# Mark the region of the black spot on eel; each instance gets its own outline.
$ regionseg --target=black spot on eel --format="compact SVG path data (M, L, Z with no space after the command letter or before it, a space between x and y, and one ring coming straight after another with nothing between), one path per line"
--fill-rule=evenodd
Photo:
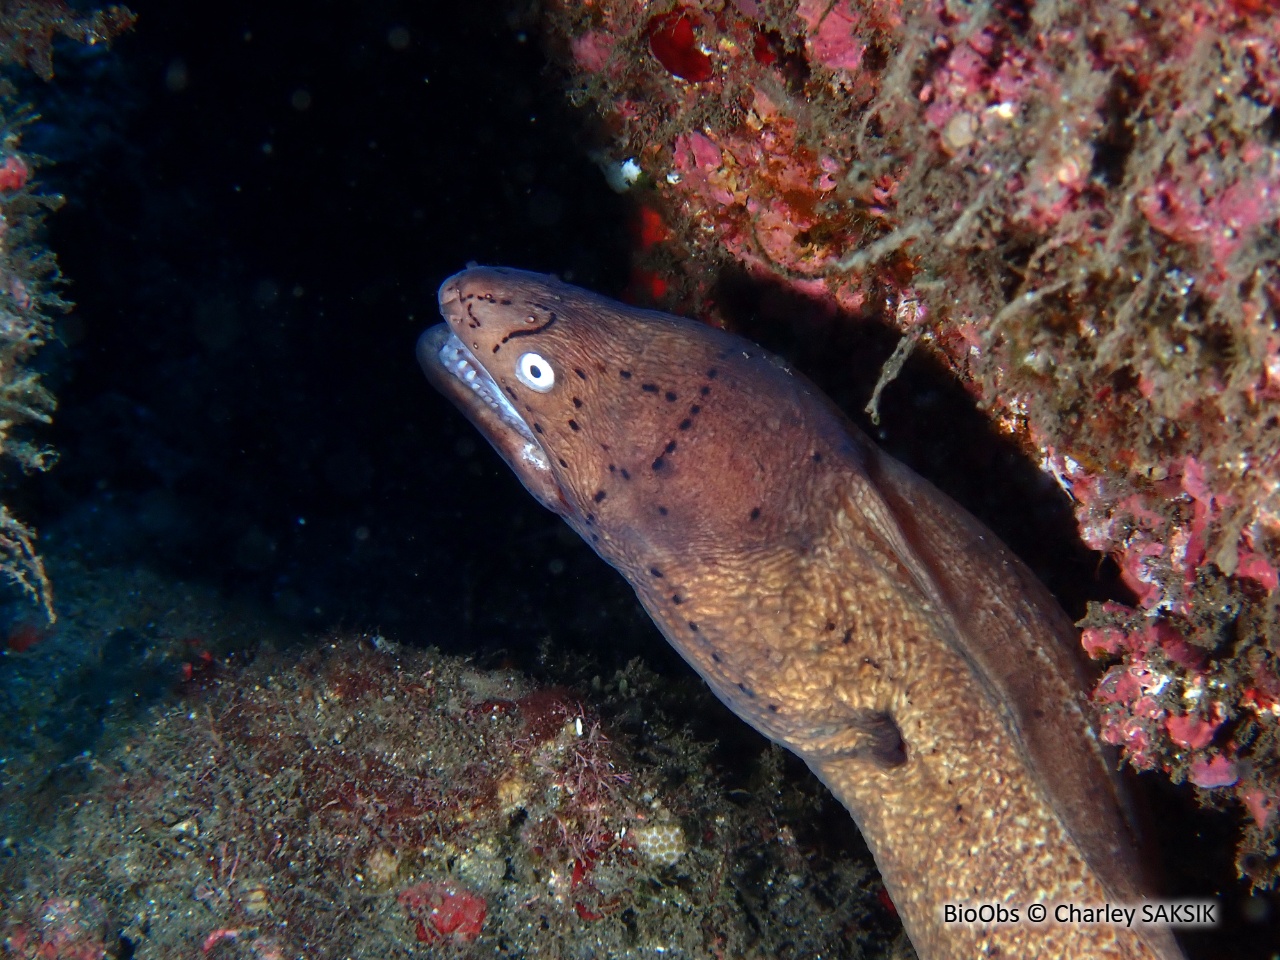
M1041 584L987 529L941 492L878 449L809 382L747 340L674 316L630 307L548 277L512 269L473 267L445 281L438 296L444 323L422 334L417 353L427 377L474 423L540 503L559 514L628 580L664 635L738 717L799 755L851 812L870 848L921 960L983 957L1177 960L1183 956L1167 927L1035 924L968 926L943 923L944 903L998 903L1025 912L1029 903L1133 904L1147 893L1124 795L1089 717L1073 626Z

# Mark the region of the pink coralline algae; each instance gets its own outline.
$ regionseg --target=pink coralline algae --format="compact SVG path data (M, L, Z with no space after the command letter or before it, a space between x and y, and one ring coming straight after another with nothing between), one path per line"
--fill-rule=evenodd
M1198 760L1191 765L1190 779L1198 786L1208 788L1230 786L1236 783L1238 779L1235 764L1223 756L1217 756L1206 760Z
M834 71L858 71L865 53L865 45L860 41L857 28L864 15L853 5L834 5L824 0L801 0L795 14L805 25L805 48L809 59Z
M1195 750L1201 750L1212 742L1214 735L1222 723L1221 719L1208 720L1194 715L1175 715L1165 719L1165 726L1173 742L1180 746Z
M1095 693L1106 735L1136 765L1195 785L1205 803L1232 806L1244 827L1237 866L1257 887L1280 878L1280 818L1272 814L1280 788L1280 292L1280 7L1259 0L973 6L938 0L908 6L897 0L708 0L667 6L620 0L581 5L552 1L545 8L550 48L569 51L570 85L594 98L617 157L634 157L645 174L639 202L667 235L637 251L635 293L723 324L716 267L784 286L833 314L890 324L948 366L974 399L1072 498L1083 542L1115 559L1132 599L1090 608L1082 641L1107 671ZM696 71L652 49L656 21L675 34Z

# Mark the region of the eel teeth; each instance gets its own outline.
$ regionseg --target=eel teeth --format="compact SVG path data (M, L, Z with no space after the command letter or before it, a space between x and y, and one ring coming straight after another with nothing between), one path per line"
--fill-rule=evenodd
M438 355L441 365L456 378L467 386L509 426L536 445L536 441L529 427L492 378L471 352L454 333L440 347Z

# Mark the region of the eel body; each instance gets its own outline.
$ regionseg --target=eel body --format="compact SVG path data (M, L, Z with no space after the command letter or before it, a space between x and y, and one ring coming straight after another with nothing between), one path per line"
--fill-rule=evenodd
M1167 927L1053 923L1053 904L1134 904L1147 893L1123 792L1091 724L1072 625L1038 581L988 530L938 490L880 451L810 383L751 342L682 318L629 307L546 276L510 269L473 267L445 281L438 297L445 323L423 333L417 352L426 375L480 430L540 502L561 516L628 580L664 635L738 717L802 757L854 816L920 958L1033 957L1106 960L1183 957ZM947 922L946 904L1017 908L1018 922L980 926ZM1050 907L1049 922L1028 922L1027 909L1036 902Z

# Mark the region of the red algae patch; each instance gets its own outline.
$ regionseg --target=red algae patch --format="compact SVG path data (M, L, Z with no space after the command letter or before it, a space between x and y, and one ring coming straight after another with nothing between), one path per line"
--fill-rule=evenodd
M673 75L691 82L699 82L710 80L714 74L713 62L698 43L695 21L688 12L679 7L667 13L653 17L649 22L648 35L650 49L659 62Z

